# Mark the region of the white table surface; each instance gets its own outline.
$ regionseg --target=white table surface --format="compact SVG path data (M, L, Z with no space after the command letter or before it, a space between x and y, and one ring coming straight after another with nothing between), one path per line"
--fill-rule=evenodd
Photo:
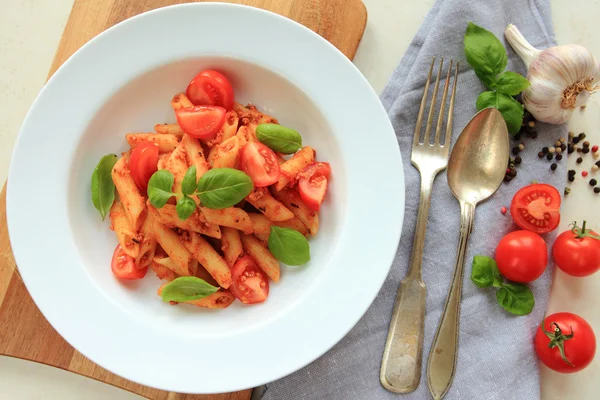
M0 149L0 183L6 179L11 154L19 128L28 110L45 81L52 59L72 5L72 0L34 0L22 1L0 0ZM364 0L368 10L368 23L354 62L377 91L381 91L432 4L434 0L414 1L386 0ZM17 400L26 399L76 399L80 398L121 400L141 398L122 390L46 366L0 356L0 398ZM587 47L600 59L600 42L594 40L600 33L600 0L551 0L558 42L562 44L577 43ZM600 273L586 279L573 279L557 271L551 290L549 312L568 311L579 314L591 323L600 339L600 315L598 311L600 287ZM600 354L588 368L577 374L561 375L542 367L542 399L600 399ZM584 219L600 230L600 195L594 195L587 184L587 180L578 179L572 186L572 194L566 198L562 211L561 232L571 221ZM585 131L591 143L600 143L600 94L596 94L584 112L577 112L570 125L574 132ZM568 164L574 165L574 156Z

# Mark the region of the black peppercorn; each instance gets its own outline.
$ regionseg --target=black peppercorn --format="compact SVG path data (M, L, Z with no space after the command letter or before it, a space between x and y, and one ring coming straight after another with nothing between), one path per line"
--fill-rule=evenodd
M572 140L573 145L574 144L578 144L580 140L578 137L574 137Z
M590 142L589 141L585 141L584 143L583 141L583 147L586 148L590 146Z
M553 170L553 171L557 169L557 165L556 163L552 163L551 166L551 170Z
M573 182L575 180L575 176L573 175L569 176L568 177L569 182Z
M600 167L600 160L596 162L595 165L598 165L596 166Z
M582 157L578 157L576 161L578 164L581 164L583 161Z
M517 173L518 172L514 169L511 169L509 173L509 176L514 177L512 178L516 177Z
M538 155L539 158L542 158L546 155L542 152L539 152Z
M599 194L600 192L600 187L596 187L593 189L594 193Z
M582 150L583 153L586 154L590 152L590 148L588 147L584 147Z
M533 131L529 134L530 138L535 139L536 139L538 135L537 132L538 131Z
M568 150L567 149L567 145L563 143L562 145L561 143L561 147L560 145L562 151Z
M571 144L570 143L567 147L568 153L569 154L573 153L574 151L574 146Z
M549 149L548 147L543 147L542 150L543 153L546 154L548 153Z
M589 181L589 185L592 186L596 186L597 182L597 180L596 179L592 179Z
M573 169L572 169L568 171L568 175L570 176L574 176L576 173L577 172Z
M553 153L550 153L546 154L547 161L548 160L552 160L552 159L554 155Z
M585 139L586 138L586 134L582 132L582 134L581 132L578 136L578 138L580 141Z
M523 159L519 156L516 156L514 160L514 163L517 165L521 164L522 160Z
M562 160L563 157L562 154L556 154L555 159L558 161Z
M512 150L512 154L517 155L520 151L520 150L518 146L516 148L515 146Z
M511 181L512 179L512 177L508 175L505 175L504 180L504 182L508 182L507 183Z
M521 140L521 136L520 133L518 133L514 135L513 139L516 141L517 141Z

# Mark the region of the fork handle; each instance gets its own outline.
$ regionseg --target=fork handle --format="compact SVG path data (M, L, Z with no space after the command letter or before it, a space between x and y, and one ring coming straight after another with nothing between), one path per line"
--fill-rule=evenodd
M426 300L426 288L421 276L421 266L425 235L427 223L432 185L436 173L422 175L421 190L417 221L409 270L405 278L401 282L398 290L386 341L380 372L380 382L385 389L397 393L406 393L414 391L418 386L420 381Z
M437 331L429 355L427 373L428 385L434 400L441 400L449 390L455 374L458 354L460 311L464 263L464 259L471 230L473 225L475 210L475 205L461 200L461 211L460 234L455 268L452 282Z

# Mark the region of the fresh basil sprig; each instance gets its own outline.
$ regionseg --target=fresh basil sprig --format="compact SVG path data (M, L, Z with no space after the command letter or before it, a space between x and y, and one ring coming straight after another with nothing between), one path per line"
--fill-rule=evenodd
M174 301L177 302L183 302L201 299L206 297L218 291L219 288L211 285L202 279L192 276L183 276L175 279L164 286L161 295L164 302Z
M310 259L310 249L307 239L299 232L292 229L279 227L272 225L268 241L268 247L270 251L276 259L290 266L298 266L307 263Z
M532 311L535 304L533 293L526 285L518 283L511 283L505 282L498 269L495 260L489 257L480 255L476 255L473 259L471 277L472 282L477 286L481 288L486 288L492 286L498 289L496 293L496 298L499 305L509 312L516 315L524 315L528 314Z
M92 175L91 190L93 205L100 212L103 222L113 203L115 198L115 186L111 174L113 168L118 159L117 155L113 154L109 154L102 157L94 170Z
M219 209L230 207L236 204L249 195L253 188L252 179L242 171L228 168L218 168L207 171L196 184L196 167L192 166L187 171L182 181L180 196L172 191L174 176L169 170L160 170L155 172L149 180L147 193L152 205L157 208L162 208L172 196L178 196L176 210L179 218L184 221L191 216L196 208L196 203L190 196L199 196L202 205L208 208Z
M258 140L273 150L285 154L292 154L302 148L302 138L300 134L293 129L276 124L259 124L256 129L256 132Z
M509 71L504 71L507 65L508 57L505 49L501 42L490 32L481 27L469 22L464 38L464 49L466 58L478 77L489 90L484 92L478 97L476 105L478 110L488 107L497 108L502 114L506 122L509 133L514 134L518 133L521 127L524 112L522 104L512 98L530 86L530 82L520 74Z

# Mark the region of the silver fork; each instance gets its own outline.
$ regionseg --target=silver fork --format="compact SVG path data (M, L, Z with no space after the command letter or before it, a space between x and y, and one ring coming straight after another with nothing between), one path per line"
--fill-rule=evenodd
M442 139L442 128L453 62L451 59L443 90L434 138L431 144L430 135L436 107L436 102L443 64L443 56L440 62L429 110L424 138L420 141L422 121L427 102L428 93L435 62L435 56L431 64L419 110L412 144L411 163L420 172L421 180L420 202L409 269L399 286L393 311L382 361L380 373L380 380L383 387L390 391L398 393L406 393L414 391L419 385L421 372L426 296L426 288L422 278L421 267L424 243L433 182L437 174L447 167L452 127L453 111L458 73L458 61L455 66L454 81L449 103L446 130Z

